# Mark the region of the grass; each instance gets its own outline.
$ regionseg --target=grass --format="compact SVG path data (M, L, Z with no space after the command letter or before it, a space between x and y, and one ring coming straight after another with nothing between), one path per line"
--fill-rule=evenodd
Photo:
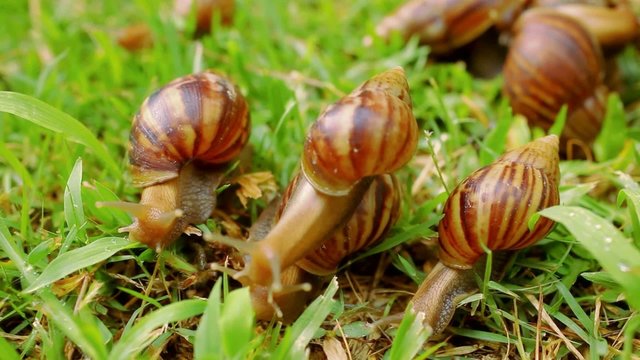
M640 169L640 115L637 110L640 69L636 49L627 49L619 60L626 84L620 96L611 96L606 124L595 148L596 161L562 161L561 205L541 212L559 224L541 243L517 253L503 279L486 283L482 292L465 299L444 336L432 337L408 313L399 328L372 329L368 324L403 309L434 260L435 229L449 189L475 169L493 160L508 146L541 134L512 113L500 93L501 79L475 80L461 64L427 64L430 50L414 41L385 43L372 36L375 24L395 6L383 0L238 2L233 25L194 42L189 35L194 19L175 19L168 1L115 2L11 0L0 3L0 123L0 349L4 358L219 358L319 358L328 353L354 358L476 358L488 355L509 358L640 358ZM231 76L249 100L252 119L252 172L271 171L281 190L296 170L306 130L322 110L370 76L398 64L406 69L417 119L424 131L415 159L398 174L406 190L400 220L384 242L351 259L293 325L254 321L247 293L236 282L206 268L206 262L240 266L239 255L231 249L191 238L182 240L160 255L119 235L115 230L131 221L124 213L95 207L95 201L139 198L127 171L126 149L131 118L146 96L166 82L200 68L212 68ZM224 206L207 224L208 228L244 231L265 206L266 199L250 200L248 208ZM130 54L113 41L119 28L141 21L150 26L156 45ZM232 185L221 194L233 198Z

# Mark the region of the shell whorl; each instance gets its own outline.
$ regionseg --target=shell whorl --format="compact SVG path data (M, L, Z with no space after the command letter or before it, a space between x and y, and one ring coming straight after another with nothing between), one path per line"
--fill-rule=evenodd
M558 137L551 135L532 142L520 148L508 152L491 164L474 172L455 188L445 204L443 218L439 224L440 259L445 265L455 268L470 268L485 252L482 245L491 250L515 250L531 245L546 235L553 225L551 220L541 217L531 232L528 227L529 218L538 211L559 204L558 181L559 175Z
M338 230L320 246L296 263L300 267L309 272L318 275L327 275L335 272L341 261L353 253L370 246L381 240L398 219L400 204L400 191L399 184L394 175L387 174L375 177L372 183L352 216L344 226Z
M382 73L365 82L351 93L324 111L312 126L306 138L302 160L302 171L316 190L332 196L344 195L360 180L365 177L389 173L403 166L414 154L417 144L418 130L416 121L413 115L407 80L402 68L397 67Z
M134 186L147 186L177 177L181 166L191 161L200 166L214 166L226 163L238 155L248 139L250 121L247 103L238 89L225 77L209 71L185 76L173 81L158 90L147 98L134 118L130 138L129 157Z
M567 120L563 134L563 139L579 139L588 144L594 140L600 129L605 110L606 90L603 84L603 60L600 48L593 36L580 23L568 16L548 9L534 9L526 12L516 23L515 31L516 35L508 53L504 68L504 92L510 100L514 112L524 115L529 122L546 130L551 127L558 112L565 103L568 107Z

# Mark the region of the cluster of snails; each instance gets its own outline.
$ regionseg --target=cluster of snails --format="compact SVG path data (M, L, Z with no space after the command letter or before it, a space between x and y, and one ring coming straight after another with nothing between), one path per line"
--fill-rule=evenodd
M392 14L383 19L376 29L380 37L389 38L396 32L406 39L416 36L437 55L449 54L463 46L470 46L478 39L477 51L471 53L471 63L475 63L474 57L490 58L490 50L498 46L496 38L488 46L478 38L491 28L500 33L500 38L508 47L502 67L504 75L503 93L509 99L514 112L525 116L530 124L548 130L564 104L568 107L566 124L561 139L561 153L571 153L573 145L578 145L582 152L586 153L598 134L605 114L608 89L605 79L606 62L603 55L614 53L625 45L637 39L640 33L638 22L629 4L625 1L616 2L615 6L603 1L600 5L585 1L477 0L444 1L440 0L413 0L401 6Z
M404 166L413 156L417 148L418 126L412 110L412 102L404 69L396 67L374 76L324 111L308 130L298 173L289 184L281 197L273 200L250 229L248 242L207 234L205 239L235 246L245 255L245 268L233 276L249 289L258 319L271 319L275 315L287 322L296 318L326 275L334 273L339 263L353 253L380 241L399 218L401 191L393 172ZM207 220L216 206L216 189L223 179L228 163L238 156L247 142L250 125L248 106L243 96L227 78L210 70L174 80L148 97L134 118L130 137L129 160L134 184L143 187L140 203L106 202L98 204L127 211L134 216L133 224L119 229L130 237L160 251L185 233L199 233L194 226ZM444 207L444 216L439 225L441 263L430 274L411 301L414 309L425 314L425 324L437 332L442 331L451 319L458 298L476 288L472 267L487 250L520 249L541 239L551 228L551 220L540 219L533 229L527 228L527 221L535 212L558 203L558 137L551 135L506 153L492 164L473 173L452 192Z

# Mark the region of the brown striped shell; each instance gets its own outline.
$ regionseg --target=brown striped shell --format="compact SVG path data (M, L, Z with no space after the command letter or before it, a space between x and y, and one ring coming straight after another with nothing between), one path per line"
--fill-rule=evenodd
M403 166L413 155L417 146L418 130L416 121L413 115L408 85L403 69L396 67L371 78L341 100L324 111L310 129L305 142L302 164L302 170L316 190L332 196L344 195L359 181L365 177L393 172Z
M130 138L129 156L134 185L139 186L147 186L163 182L177 177L182 166L190 161L200 167L214 166L226 163L238 155L248 139L250 122L247 103L241 93L227 78L210 71L177 78L147 98L134 118Z
M534 9L526 12L518 21L515 28L516 35L508 53L504 69L504 82L503 91L510 100L514 112L524 115L531 124L547 130L551 127L559 111L565 103L569 107L563 135L563 141L574 139L588 145L594 140L600 129L605 112L605 100L607 91L603 83L603 60L600 48L590 33L576 21L567 16L548 9Z
M445 204L443 218L439 224L440 260L447 266L457 268L470 268L485 253L483 246L491 250L515 250L531 245L546 235L553 225L553 221L541 217L531 232L528 227L529 218L538 211L559 204L559 194L558 190L559 172L558 139L554 134L531 142L523 147L508 152L491 164L474 172L455 188Z
M295 264L309 272L318 275L327 275L335 272L341 261L353 253L379 242L399 218L400 194L399 184L395 176L387 174L375 177L354 213L345 225L338 230L320 246ZM295 179L288 188L295 187Z
M432 51L437 54L445 53L462 46L474 40L494 25L505 26L511 22L524 6L525 1L519 0L413 0L399 7L392 15L386 16L376 29L377 34L385 38L396 32L408 39L413 36L417 36L421 42L430 46Z

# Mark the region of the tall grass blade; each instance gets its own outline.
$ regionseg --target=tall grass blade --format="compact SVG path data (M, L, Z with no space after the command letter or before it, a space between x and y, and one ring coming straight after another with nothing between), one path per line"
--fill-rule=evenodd
M287 329L283 338L271 358L275 360L296 359L300 359L305 358L305 350L313 335L331 311L335 302L332 298L336 293L338 289L338 283L335 276L330 282L323 295L316 298L296 321L292 326Z
M69 228L74 228L78 230L77 236L84 238L85 230L84 232L85 219L81 194L82 170L82 161L79 157L76 161L67 182L64 193L64 210L65 220Z
M135 246L135 244L124 238L116 237L106 237L97 240L83 247L74 249L55 258L31 284L24 292L27 293L33 292L76 271L98 263L107 259L116 253L128 247Z
M0 112L7 112L29 121L37 125L65 136L68 140L82 144L90 148L103 163L115 174L120 175L121 170L105 147L93 134L87 127L76 119L56 108L42 101L30 96L19 93L7 91L0 91Z
M616 228L608 221L583 208L566 206L556 206L542 210L540 214L565 226L569 231L593 256L612 277L617 282L622 286L625 291L627 301L636 309L640 309L640 251Z
M411 306L407 308L407 309L391 347L389 351L389 360L400 360L413 358L423 346L424 342L428 339L432 332L431 329L423 325L424 317L424 313L414 313Z
M118 343L113 347L108 359L113 360L135 359L140 352L158 337L161 334L155 330L167 324L184 320L200 315L205 310L206 302L198 299L191 299L170 304L160 309L146 315L139 320L130 330L123 333Z

